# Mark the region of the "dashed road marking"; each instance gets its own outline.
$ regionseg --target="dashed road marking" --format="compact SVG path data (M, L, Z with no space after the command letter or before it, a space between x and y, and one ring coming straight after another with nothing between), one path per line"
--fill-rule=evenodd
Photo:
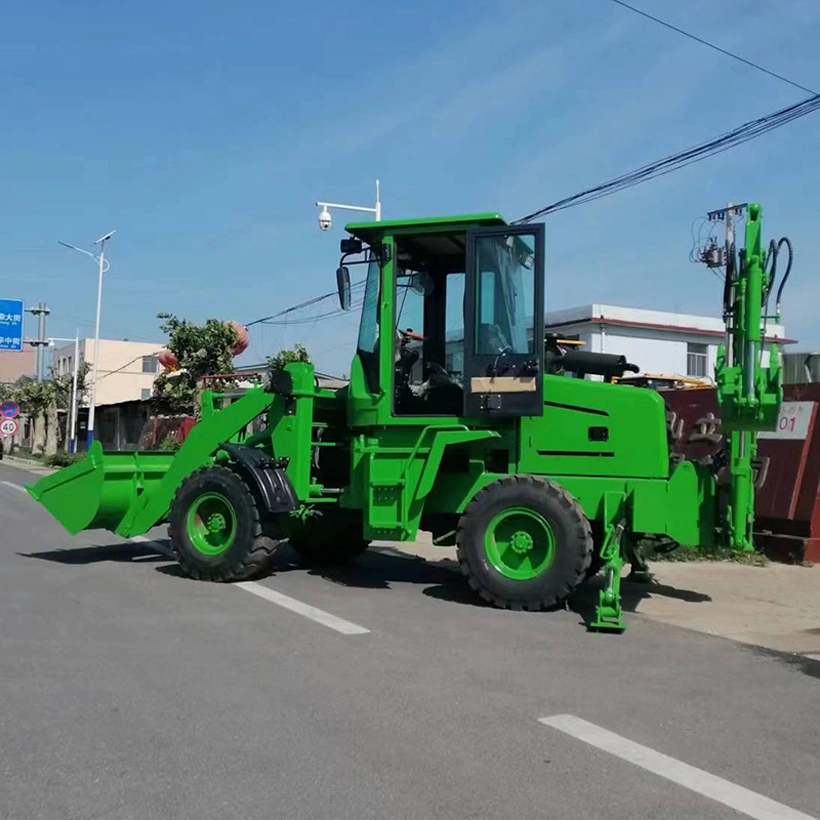
M175 559L176 557L171 549L160 542L143 535L137 535L128 539L132 542L151 546L155 551L159 553Z
M23 493L27 492L24 486L17 484L13 482L3 480L5 481L0 482L4 485L11 488Z
M232 585L323 625L345 635L368 634L370 630L305 603L264 586L256 582L251 581L247 582L240 582Z
M540 718L539 722L563 732L699 794L723 804L756 820L817 820L811 816L788 807L757 793L616 734L575 716L566 714Z

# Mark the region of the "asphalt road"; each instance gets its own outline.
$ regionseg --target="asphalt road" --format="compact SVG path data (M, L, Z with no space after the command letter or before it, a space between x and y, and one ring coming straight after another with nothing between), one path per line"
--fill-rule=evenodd
M806 667L726 641L631 617L624 636L589 634L575 611L540 614L503 612L479 605L456 575L438 566L378 552L334 573L305 570L284 550L277 573L253 589L205 584L179 577L175 564L149 544L131 544L99 532L72 539L18 488L30 476L0 464L0 502L0 816L4 820L191 819L396 820L427 818L604 818L614 820L768 817L819 817L820 681ZM669 777L636 765L627 752L607 751L538 719L569 714L663 755ZM264 597L264 589L361 627L358 634L346 634ZM752 791L745 814L731 808L735 786ZM681 763L700 771L678 777Z

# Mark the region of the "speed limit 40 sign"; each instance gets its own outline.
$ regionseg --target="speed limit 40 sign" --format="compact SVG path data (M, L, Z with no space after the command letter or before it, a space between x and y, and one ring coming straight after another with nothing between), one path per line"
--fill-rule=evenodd
M18 422L14 419L5 418L0 423L0 434L4 437L10 437L15 435L18 430Z

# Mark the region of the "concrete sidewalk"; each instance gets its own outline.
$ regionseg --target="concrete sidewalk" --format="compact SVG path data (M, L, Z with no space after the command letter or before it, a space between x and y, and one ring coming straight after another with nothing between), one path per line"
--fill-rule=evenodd
M650 619L779 651L803 654L820 661L820 568L773 563L760 567L728 562L657 562L650 567L656 584L646 585L625 583L625 596L639 595L633 611ZM645 586L645 592L638 593L638 586Z
M623 581L623 608L652 620L783 652L801 654L820 661L820 567L805 567L773 563L760 567L730 562L703 561L699 562L656 562L651 565L654 583L645 584ZM388 549L407 556L428 560L458 571L454 548L434 547L427 533L413 544L390 544ZM578 610L594 606L600 577L578 591Z

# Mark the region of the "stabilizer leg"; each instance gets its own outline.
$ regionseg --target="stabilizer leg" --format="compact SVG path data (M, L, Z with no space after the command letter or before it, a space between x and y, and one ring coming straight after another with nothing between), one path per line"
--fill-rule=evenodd
M621 574L625 561L622 546L625 522L621 521L616 527L608 527L607 536L601 550L601 555L604 566L605 586L599 593L599 600L594 621L590 623L589 629L595 631L606 631L622 633L627 628L622 616L620 588L621 584Z

